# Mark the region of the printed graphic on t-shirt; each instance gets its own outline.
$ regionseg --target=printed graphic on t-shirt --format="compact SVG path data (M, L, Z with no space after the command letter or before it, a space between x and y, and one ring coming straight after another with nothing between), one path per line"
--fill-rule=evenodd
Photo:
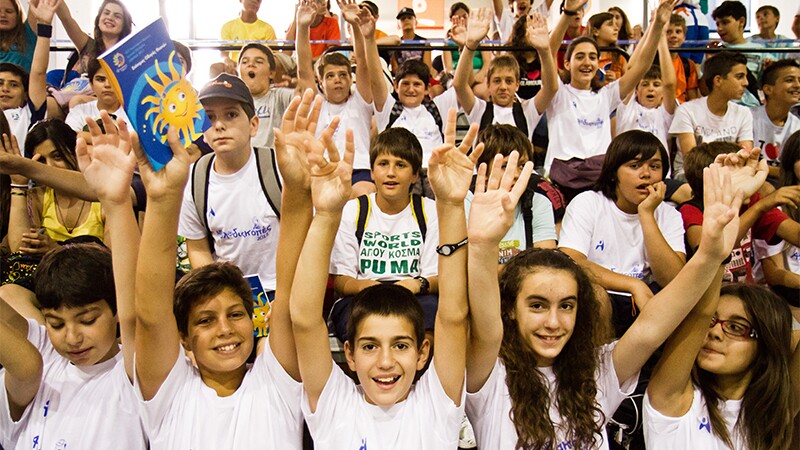
M696 136L698 145L703 142L713 142L717 141L732 142L736 142L738 132L738 128L734 126L722 128L714 128L698 124L694 128L695 137Z
M422 246L423 242L421 232L417 231L406 232L398 234L385 234L378 231L366 231L363 236L359 257L359 272L367 278L376 278L389 275L407 276L412 273L419 273L419 265Z

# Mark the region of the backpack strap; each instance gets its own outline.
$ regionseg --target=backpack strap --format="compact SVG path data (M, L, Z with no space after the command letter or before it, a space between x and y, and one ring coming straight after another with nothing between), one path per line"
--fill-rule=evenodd
M426 96L422 103L422 104L431 115L435 122L442 138L444 141L443 124L443 120L441 116L440 112L436 104L429 98Z
M679 55L682 64L686 82L688 88L688 83L690 78L691 70L690 65L689 67L690 62L689 59Z
M412 214L416 220L420 230L422 237L423 243L426 237L427 231L426 218L423 206L423 199L421 195L411 193L410 200L412 207Z
M367 222L369 217L371 205L369 199L369 195L364 195L357 197L358 203L358 214L356 224L356 232L355 232L359 246L360 247Z
M484 129L493 123L494 116L494 112L493 108L494 104L491 102L486 102L486 108L481 118L479 125L479 131Z
M258 170L258 174L261 187L270 205L280 220L281 198L282 187L278 173L277 160L273 149L262 147L256 147L255 152L256 162Z
M206 212L207 210L207 200L209 184L209 177L215 154L211 153L203 156L197 160L192 169L191 179L192 187L192 198L194 202L198 216L202 222L206 230L210 250L213 255L214 251L214 243L209 226Z
M391 128L396 121L404 110L404 106L403 106L398 99L393 106L390 112L389 118L386 129ZM384 130L379 130L382 131Z
M520 201L524 225L525 239L525 249L533 248L533 237L532 222L533 216L532 205L534 193L533 186L529 183L522 195Z
M527 124L527 120L521 102L515 101L512 105L512 112L515 124L529 139L530 136Z

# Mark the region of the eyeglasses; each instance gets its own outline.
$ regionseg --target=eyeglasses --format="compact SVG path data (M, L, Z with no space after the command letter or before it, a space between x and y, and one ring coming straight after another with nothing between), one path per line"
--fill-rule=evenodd
M746 337L748 338L757 339L758 335L755 329L751 325L733 320L722 320L715 316L712 319L709 328L713 328L718 324L720 324L723 331L727 336L735 338L742 338Z

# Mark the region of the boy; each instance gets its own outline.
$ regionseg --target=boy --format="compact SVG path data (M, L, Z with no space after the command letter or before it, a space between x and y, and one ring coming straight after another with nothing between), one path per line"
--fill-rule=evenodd
M780 176L780 165L779 161L781 146L790 135L800 129L800 118L790 113L791 108L800 101L800 63L794 59L784 59L771 64L764 72L762 79L762 89L766 98L766 104L752 109L754 145L761 149L770 166L770 179L777 180Z
M477 129L474 124L459 149L455 147L455 110L448 113L445 147L438 148L430 162L431 183L437 194L437 216L441 218L439 247L440 301L436 319L433 363L414 385L415 376L426 365L431 343L425 339L422 312L413 295L401 286L371 286L355 298L349 322L349 340L344 343L348 366L358 374L359 387L332 361L328 347L328 331L321 314L327 275L326 269L342 215L342 209L349 197L352 145L347 148L342 161L334 147L329 148L330 162L324 158L322 147L309 157L315 215L298 264L303 267L294 283L291 298L291 315L304 391L303 411L316 448L322 450L350 448L407 449L457 448L460 423L463 418L464 378L467 331L466 262L466 229L463 201L479 151L467 156Z
M354 170L352 180L354 197L376 191L370 176L369 149L372 104L371 75L366 63L364 38L361 29L361 24L374 21L369 10L360 8L353 0L340 4L340 10L344 19L352 26L353 43L356 65L355 89L351 90L352 84L351 65L347 57L339 53L325 53L316 63L317 80L324 98L317 133L318 137L337 115L340 119L339 126L334 135L334 142L340 148L344 148L345 140L345 129L351 129L354 135L355 151ZM302 5L298 7L297 19L298 27L310 27L313 11L309 5ZM297 49L311 45L303 34L298 33ZM300 58L298 62L298 70L301 65L305 65L307 70L311 70L312 61L308 58Z
M676 76L675 96L679 103L683 103L689 100L693 100L700 97L700 93L698 83L698 77L696 65L688 58L682 56L676 51L670 50L670 54ZM667 30L667 39L670 49L676 49L682 46L686 36L686 21L683 16L676 14L672 14Z
M752 48L764 48L763 44L755 42L748 42L744 37L744 29L747 22L747 10L741 2L734 0L725 0L711 13L717 25L717 31L722 41L721 46L737 50ZM753 81L760 80L765 53L751 53L741 52L747 59L746 65L751 79L751 87L740 100L740 103L746 106L758 106L760 103L758 99L757 86Z
M76 105L72 107L64 122L77 132L85 131L86 119L97 120L100 116L100 111L104 110L114 117L120 118L130 126L130 122L122 106L121 101L113 87L106 71L97 59L92 59L88 65L88 73L91 84L92 90L96 96L96 100Z
M617 109L616 122L616 131L617 135L629 130L638 129L649 132L657 136L665 148L669 148L668 141L668 133L676 107L675 95L676 89L676 75L667 44L667 36L663 33L658 42L658 50L659 58L658 65L653 65L638 84L635 92L628 96Z
M535 14L531 20L530 38L542 63L542 88L533 98L518 103L516 93L519 87L520 73L519 66L515 58L509 55L500 55L491 61L487 76L490 99L490 103L476 97L469 84L469 78L472 73L474 52L489 31L490 19L488 9L482 8L473 12L468 23L466 43L462 50L454 81L454 85L459 104L467 115L471 123L479 123L482 128L492 123L510 124L515 125L530 137L539 120L558 89L556 68L550 45L546 24L540 15Z
M438 223L434 201L410 193L422 169L422 149L416 137L405 128L390 128L380 133L373 142L370 152L371 172L378 192L349 201L342 211L344 217L337 233L331 258L330 272L334 277L334 288L341 299L335 303L330 315L334 333L343 342L352 337L346 333L346 324L353 298L366 288L384 283L393 283L405 287L416 295L425 313L425 329L432 331L438 302L438 281L435 249L438 241Z
M775 33L777 27L780 19L780 12L776 7L769 5L763 5L756 10L756 21L760 32L749 37L746 41L763 44L766 48L792 48L791 42L771 42L775 40L791 40L786 36ZM771 53L769 54L764 54L764 59L773 61L786 58L789 54L787 53Z
M738 188L745 194L743 211L740 213L738 241L731 254L731 259L725 266L725 282L753 282L751 258L751 239L759 239L775 245L781 238L796 246L800 239L800 225L790 219L776 207L782 204L800 200L796 197L777 195L778 191L762 198L758 191L764 181L767 171L766 161L761 160L754 168L755 175L743 180L733 180ZM686 233L687 249L690 255L697 249L702 231L703 219L702 199L703 195L703 184L702 179L703 169L713 163L718 155L737 152L739 148L736 144L729 142L711 142L699 145L687 157L685 162L686 178L692 189L693 197L690 201L682 204L678 209L682 217ZM759 149L753 149L751 159L757 160Z
M704 80L710 92L708 96L687 102L679 106L669 130L670 135L676 136L680 153L675 157L674 168L676 177L683 173L682 166L683 159L694 147L704 142L720 141L733 142L745 148L753 148L753 120L747 108L731 102L741 98L748 84L747 75L746 58L743 54L724 51L711 56L704 64L705 71Z
M153 171L140 148L136 148L143 179L147 188L149 207L142 235L142 248L137 266L136 311L137 324L136 349L137 392L143 401L143 421L148 432L152 449L286 448L300 450L302 443L301 392L289 317L288 296L302 242L310 221L309 174L303 170L307 143L322 146L305 127L314 127L318 106L311 108L312 96L308 90L301 101L297 97L287 110L281 131L276 137L276 151L284 178L285 220L291 221L291 226L283 226L278 245L282 262L278 277L278 293L271 312L269 337L260 342L253 365L246 363L254 348L253 325L250 319L253 309L252 294L240 271L231 263L216 263L193 270L174 288L175 241L181 197L189 172L188 156L177 140L177 134L171 131L168 139L175 156L159 173ZM206 109L216 129L226 131L225 125L250 129L241 101L219 96L220 91L213 81L201 93L208 101ZM184 349L193 353L195 364L182 353ZM208 89L216 89L217 95L209 97ZM207 136L221 139L213 130ZM328 139L332 132L330 128L325 135ZM239 139L234 135L225 139Z
M223 24L220 33L221 39L225 41L269 41L276 40L276 35L272 26L268 23L259 19L257 15L263 0L239 0L242 7L239 17ZM235 74L236 63L233 62L239 60L240 56L240 52L223 52L223 64L216 63L211 67L211 76L214 77L223 71L230 73Z
M46 254L40 263L34 278L34 290L45 319L44 327L30 319L26 320L0 301L3 319L36 346L44 362L43 373L26 381L26 386L38 388L35 399L20 418L6 408L0 419L0 429L13 440L0 442L7 450L37 448L100 448L112 441L121 448L147 449L132 382L135 321L132 287L139 236L128 191L135 162L129 153L110 158L107 144L117 138L116 127L105 113L102 117L105 127L111 134L101 134L99 125L88 122L94 145L91 157L84 140L79 140L77 151L81 167L88 184L97 192L106 214L107 225L115 230L111 238L114 254L96 244L77 244L60 247ZM123 121L117 121L124 136L128 132ZM117 341L118 326L122 346Z

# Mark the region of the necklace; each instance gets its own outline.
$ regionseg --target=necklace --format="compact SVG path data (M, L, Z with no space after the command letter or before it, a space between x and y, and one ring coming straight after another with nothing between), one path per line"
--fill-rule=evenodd
M65 216L60 207L56 193L54 189L53 193L57 216L58 219L65 228L67 233L71 235L75 229L79 224L83 211L87 202L82 199L81 207L77 216L74 222L71 227L66 223Z

